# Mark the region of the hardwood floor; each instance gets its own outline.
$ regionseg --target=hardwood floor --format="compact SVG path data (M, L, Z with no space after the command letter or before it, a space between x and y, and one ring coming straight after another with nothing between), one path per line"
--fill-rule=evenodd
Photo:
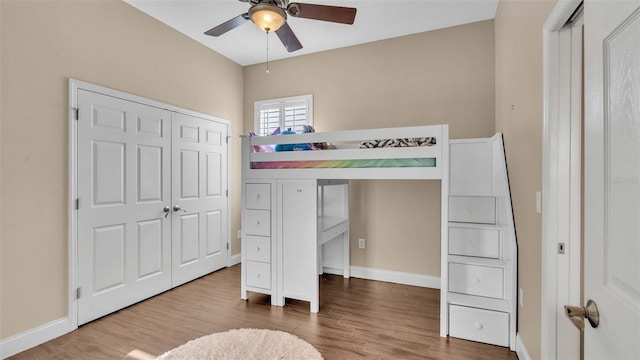
M320 314L309 313L309 303L301 301L291 301L284 307L271 307L269 296L251 293L249 301L240 300L240 264L211 274L85 325L73 332L16 355L10 359L139 359L152 358L195 338L235 328L267 328L290 332L314 345L328 359L517 359L517 355L506 348L439 336L439 290L352 278L348 279L333 275L322 275L321 280Z

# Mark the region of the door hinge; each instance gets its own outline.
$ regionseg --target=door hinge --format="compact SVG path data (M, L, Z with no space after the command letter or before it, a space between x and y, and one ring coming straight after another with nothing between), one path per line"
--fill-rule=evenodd
M81 287L78 287L76 290L76 299L80 299L81 295Z
M565 243L558 243L558 254L565 254Z
M228 145L229 141L229 140L231 136L226 136L226 142Z
M229 242L226 243L227 250L229 250Z
M75 209L78 210L79 208L79 198L76 198L75 203Z
M229 191L227 188L226 193L226 197L230 196L229 195Z
M79 120L79 108L72 108L72 109L74 112L75 120Z

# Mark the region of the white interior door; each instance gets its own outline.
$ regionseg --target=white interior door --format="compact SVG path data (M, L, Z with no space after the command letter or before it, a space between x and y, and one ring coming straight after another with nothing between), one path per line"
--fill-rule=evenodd
M172 128L173 147L172 154L173 173L172 178L172 207L173 215L172 226L173 252L173 287L224 267L228 264L227 185L226 125L183 114L175 113Z
M81 292L78 301L78 324L82 324L168 289L171 285L171 248L170 219L165 218L164 206L170 206L170 129L171 113L161 109L79 89L77 95L79 110L77 156L77 190L79 198L77 248L77 282Z
M584 242L585 246L584 277L584 300L593 299L599 308L600 324L596 329L586 324L584 344L586 359L597 358L640 359L640 0L624 1L585 1L585 163Z

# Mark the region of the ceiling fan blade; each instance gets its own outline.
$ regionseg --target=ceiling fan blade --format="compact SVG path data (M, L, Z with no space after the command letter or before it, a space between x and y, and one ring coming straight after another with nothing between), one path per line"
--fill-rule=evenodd
M356 8L322 5L303 3L290 3L287 10L290 15L296 17L319 20L340 23L352 25L354 22L357 10Z
M293 52L298 50L302 48L302 45L286 21L276 32L276 33L288 52Z
M203 34L213 36L217 37L243 24L248 21L249 21L249 17L248 13L244 13L221 24L211 29Z

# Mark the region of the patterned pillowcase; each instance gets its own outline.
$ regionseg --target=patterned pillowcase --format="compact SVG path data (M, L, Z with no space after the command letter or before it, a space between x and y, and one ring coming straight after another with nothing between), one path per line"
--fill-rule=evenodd
M388 139L384 139L364 141L360 143L360 148L378 148L401 147L413 147L428 146L432 146L436 144L436 137L424 137L422 138L410 138Z

